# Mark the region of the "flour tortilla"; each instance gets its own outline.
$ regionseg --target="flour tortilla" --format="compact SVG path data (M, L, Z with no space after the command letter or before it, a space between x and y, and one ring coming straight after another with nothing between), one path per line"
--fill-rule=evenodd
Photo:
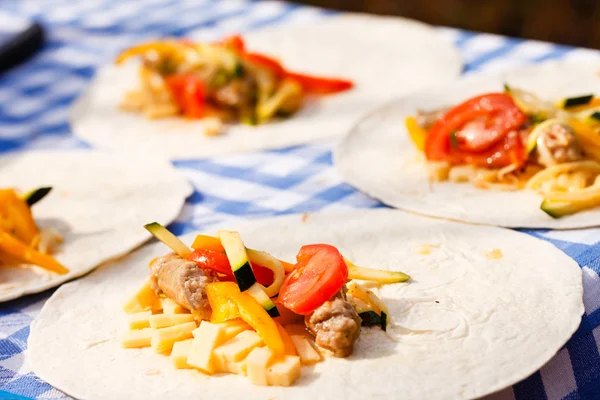
M186 197L191 194L192 188L168 162L157 162L137 157L120 157L94 151L35 151L22 154L17 153L0 157L0 187L13 187L23 192L39 187L52 186L53 190L47 197L33 206L32 211L37 224L41 227L54 228L64 236L64 242L57 250L55 258L70 270L69 274L59 275L34 266L0 266L0 301L7 301L27 294L40 292L87 273L103 262L127 253L148 239L149 235L143 228L144 224L156 220L164 224L172 222L180 212Z
M533 92L541 98L551 100L591 93L600 94L600 65L556 63L549 63L523 68L493 76L479 76L467 78L451 84L429 89L422 92L404 97L370 114L354 127L336 150L334 156L335 164L344 179L353 186L391 206L431 216L472 223L511 227L567 229L600 226L600 208L594 209L555 219L540 210L542 197L533 191L510 191L486 190L475 188L471 183L429 182L424 158L416 150L409 137L404 124L406 116L415 114L418 109L431 110L441 107L455 105L473 96L494 91L502 91L504 83Z
M284 26L244 35L248 49L274 56L292 70L325 76L349 78L355 82L356 88L345 93L314 99L297 114L288 119L255 127L239 124L228 126L224 135L210 138L203 135L203 121L185 120L180 117L151 121L138 114L122 112L118 108L125 92L137 86L137 67L134 63L119 67L110 65L99 70L92 85L73 110L71 121L74 132L95 147L119 151L153 153L174 159L204 157L289 146L328 138L346 133L363 111L385 103L394 97L433 84L453 79L460 74L462 63L457 51L431 27L411 20L357 15L331 17L321 22L288 27Z
M239 229L247 246L264 250L291 262L301 245L312 243L331 243L356 264L377 268L405 271L413 277L409 283L386 286L379 294L388 306L394 323L389 332L396 342L377 329L364 329L351 357L344 359L327 358L313 368L304 368L303 375L293 387L285 388L252 386L246 378L230 375L209 377L195 371L174 369L168 357L155 354L151 349L121 349L118 339L127 325L122 305L147 278L147 261L168 251L163 244L147 246L124 259L105 266L85 278L62 287L50 298L32 325L28 346L28 362L36 374L54 386L77 398L86 399L128 398L133 400L174 398L183 399L332 399L359 400L367 398L438 399L476 398L504 388L527 377L547 362L577 329L583 312L581 271L576 262L550 244L521 233L492 227L477 227L386 209L333 214L295 215L220 226L210 230L213 235L218 228ZM484 254L493 249L500 249L504 257L492 260ZM419 254L418 249L425 244L433 245L431 255ZM181 238L191 244L193 234Z

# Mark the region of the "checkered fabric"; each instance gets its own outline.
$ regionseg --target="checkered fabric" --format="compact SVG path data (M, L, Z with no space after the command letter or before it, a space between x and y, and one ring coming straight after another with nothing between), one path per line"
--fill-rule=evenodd
M98 66L111 61L118 50L140 41L155 37L188 35L193 30L202 38L213 39L234 32L243 32L273 24L289 24L329 17L332 12L280 2L237 0L106 0L84 1L62 0L0 0L0 17L18 16L39 20L47 29L47 42L43 50L30 61L0 76L0 152L21 151L37 148L85 148L90 147L73 136L68 126L67 115L71 103L87 84ZM174 163L198 188L187 202L183 211L171 228L178 234L198 229L223 220L255 218L290 213L384 207L380 203L364 195L342 182L332 166L331 155L332 142L327 142L215 159L179 160ZM551 242L576 260L583 269L585 314L579 330L548 364L532 376L501 393L498 398L526 400L535 399L600 399L600 232L597 228L566 232L530 229L524 232ZM30 324L52 291L0 304L0 398L62 399L67 397L38 378L29 370L24 357ZM587 62L600 59L600 54L594 51L439 27L440 36L458 47L467 62L465 73L496 70L554 59L566 59Z

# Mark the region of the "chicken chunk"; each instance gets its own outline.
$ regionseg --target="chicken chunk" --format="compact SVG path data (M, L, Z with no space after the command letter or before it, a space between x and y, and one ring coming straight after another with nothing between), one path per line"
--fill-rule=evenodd
M154 290L159 294L163 294L172 300L191 311L197 318L204 319L210 318L211 310L207 297L205 289L206 285L217 280L216 276L211 271L201 269L197 264L192 261L186 260L175 254L170 254L153 260L150 266L151 272L151 280Z
M321 347L330 350L337 357L346 357L352 353L354 343L359 338L361 323L361 319L354 308L352 304L347 301L345 287L334 296L310 314L305 317L305 323L308 328L316 337L316 343Z
M537 144L538 162L542 165L547 167L562 163L577 161L583 158L583 152L571 128L567 125L557 122L552 124L546 129L540 133L537 139Z

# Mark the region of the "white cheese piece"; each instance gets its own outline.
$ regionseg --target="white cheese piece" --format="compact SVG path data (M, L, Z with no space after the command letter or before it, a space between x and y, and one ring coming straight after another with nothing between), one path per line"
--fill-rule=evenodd
M273 353L268 347L257 347L251 351L245 360L247 375L250 382L255 385L260 385L264 386L268 385L266 370L268 365L273 358Z
M151 340L153 333L155 330L151 328L147 328L143 329L137 330L132 330L126 331L121 340L122 347L127 348L134 348L147 347L151 345Z
M176 369L189 369L193 367L187 363L187 359L191 350L193 341L195 339L189 339L174 343L170 357L173 365Z
M306 337L297 335L291 335L291 338L297 353L301 360L303 364L308 365L316 363L322 360L322 356L313 346Z
M228 362L224 364L222 368L222 372L226 372L243 376L246 376L247 372L247 367L246 360L243 360L239 362Z
M189 314L156 314L152 315L148 318L149 326L156 329L172 326L185 323L194 321L193 315Z
M154 330L151 341L151 346L156 353L170 353L174 343L180 341L188 339L193 337L192 332L197 327L195 321L159 329Z
M128 315L128 319L129 329L133 330L137 330L151 327L149 323L149 318L153 313L150 311L144 311Z
M226 324L225 329L225 336L224 341L227 341L236 336L242 332L246 330L250 330L251 328L246 322L242 321L234 321L236 322L224 323Z
M202 321L199 328L194 331L194 338L190 352L187 361L188 364L201 370L209 374L213 374L216 371L213 350L223 342L224 332L225 327L221 324L213 324L207 321Z
M267 368L267 381L270 386L289 386L294 383L297 378L300 377L301 371L301 365L300 358L296 356L285 356L281 361L277 361Z
M188 314L191 312L190 311L168 298L162 298L160 299L162 308L164 314Z
M129 299L123 306L124 311L129 314L134 313L151 310L156 312L162 308L160 298L152 288L151 285L150 280L147 280L131 299Z
M219 371L227 372L227 364L232 363L240 362L256 347L263 346L263 340L255 331L249 330L245 330L225 343L221 346L215 349L214 353L216 365Z

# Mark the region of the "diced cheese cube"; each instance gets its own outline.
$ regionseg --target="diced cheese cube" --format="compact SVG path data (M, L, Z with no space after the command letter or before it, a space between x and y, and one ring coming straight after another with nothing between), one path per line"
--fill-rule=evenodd
M267 368L267 381L270 386L289 386L294 383L297 378L300 377L301 371L301 367L300 358L297 356L285 356L281 361L277 361Z
M207 321L202 321L199 328L194 331L194 338L191 350L187 360L188 364L200 369L205 372L211 374L215 372L214 354L213 350L223 342L224 332L224 326L221 324L213 324Z
M270 363L273 357L272 351L266 347L257 347L252 350L245 360L247 374L248 378L252 384L265 386L268 385L266 370L269 363Z
M160 329L155 329L151 339L151 346L156 353L170 353L174 343L180 341L188 339L193 337L192 332L197 327L195 321L186 323Z
M126 331L121 340L122 347L127 348L134 348L147 347L151 345L151 340L153 333L155 330L151 328L147 328L143 329L137 330L132 330Z
M149 316L149 326L156 329L172 326L185 323L194 321L193 315L189 314L157 314Z
M128 315L128 321L130 330L135 330L147 328L151 327L149 323L149 318L153 313L150 311L144 311Z
M251 328L246 322L242 321L234 321L236 322L225 323L225 336L224 341L227 341L236 336L242 332L246 330L250 330Z
M151 285L150 280L147 280L144 284L133 297L126 302L123 307L124 311L129 314L134 313L151 310L156 311L161 309L161 305L160 298L152 288Z
M168 298L162 298L160 299L162 308L164 314L188 314L191 312L172 300Z
M245 376L247 373L247 367L246 360L243 360L239 362L228 362L224 364L222 368L222 372L226 372L239 375Z
M307 365L316 363L322 360L322 356L315 348L306 337L302 336L295 335L291 335L292 343L293 341L297 353L302 363Z
M256 347L262 346L264 344L262 339L255 331L247 330L242 332L225 343L214 351L215 359L218 368L222 370L226 370L226 364L238 362L242 360Z
M194 339L189 339L174 343L170 357L173 364L176 369L185 369L194 368L187 363L187 359L191 350L192 344Z

